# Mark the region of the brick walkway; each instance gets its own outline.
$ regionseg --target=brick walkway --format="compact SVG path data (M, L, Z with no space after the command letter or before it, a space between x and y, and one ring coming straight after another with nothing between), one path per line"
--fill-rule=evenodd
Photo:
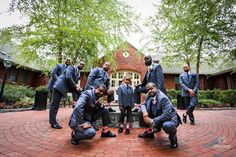
M156 134L154 139L140 139L136 136L145 129L138 128L132 129L130 135L121 134L116 138L109 139L100 137L100 130L93 140L82 141L79 145L75 146L70 144L70 129L67 125L69 116L71 112L71 108L60 108L58 115L59 122L63 125L63 129L59 130L51 129L48 123L48 110L42 111L28 111L22 112L0 113L0 157L5 156L43 156L41 157L62 156L68 157L77 156L101 156L114 157L119 156L123 157L127 156L131 157L150 156L188 156L201 156L205 157L210 156L220 157L231 156L229 157L236 156L236 110L214 111L195 111L197 121L195 126L193 126L186 124L179 126L178 131L179 148L174 150L169 148L169 141L166 134L162 131ZM110 130L117 132L117 129L113 128ZM181 116L182 111L178 111Z

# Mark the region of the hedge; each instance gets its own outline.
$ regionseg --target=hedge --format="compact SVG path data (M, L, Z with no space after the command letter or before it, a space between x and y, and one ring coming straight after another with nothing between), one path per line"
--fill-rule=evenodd
M229 103L231 106L235 106L236 104L236 89L231 89L225 90L216 89L212 90L208 90L202 91L204 90L199 90L198 97L199 101L205 100L204 101L204 102L208 102L208 104L213 103L213 104L216 103L216 102L227 106ZM178 91L171 89L172 90L167 90L167 94L170 98L171 99L175 99L177 98L177 94L180 94L180 91ZM212 100L210 103L209 100Z

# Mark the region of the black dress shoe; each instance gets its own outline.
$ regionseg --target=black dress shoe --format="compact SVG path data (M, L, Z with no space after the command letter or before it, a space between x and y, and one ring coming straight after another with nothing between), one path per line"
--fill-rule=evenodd
M125 132L126 135L130 134L130 129L126 129Z
M138 112L139 109L137 108L135 108L131 111L134 112Z
M116 134L115 134L108 130L108 132L104 133L102 130L101 137L116 137Z
M123 128L120 127L118 130L118 133L122 133L123 132Z
M58 129L62 129L62 127L57 123L53 124L51 124L51 128Z
M71 144L76 145L78 145L79 144L79 140L75 140L74 130L73 132L72 130L71 135Z
M71 144L76 145L80 144L79 143L79 140L76 140L72 138L71 140Z
M186 123L187 121L187 115L184 115L183 113L183 122Z
M72 131L71 134L71 138L74 138L74 131Z
M96 130L94 131L99 131L99 130L98 126L95 125L92 127Z
M154 133L149 133L145 131L143 134L139 134L138 137L141 138L154 138Z
M190 122L190 125L195 125L195 122Z
M111 107L107 110L109 110L109 112L116 112L116 110L113 110Z
M171 140L171 144L170 147L173 148L177 148L178 147L178 143L176 135L175 138L172 142Z

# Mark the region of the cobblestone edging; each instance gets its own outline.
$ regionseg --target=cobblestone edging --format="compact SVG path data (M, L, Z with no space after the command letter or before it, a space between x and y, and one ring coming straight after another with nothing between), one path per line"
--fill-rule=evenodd
M12 109L0 109L0 113L11 112L15 112L28 111L32 110L32 106L31 108L26 108Z
M0 113L11 112L17 112L26 111L33 110L33 107L29 107L31 108L25 108L11 109L0 109ZM222 107L220 108L195 108L195 110L236 110L236 107ZM49 109L49 106L45 107L48 109ZM119 113L119 111L118 109L116 113ZM184 110L182 109L177 109L180 110ZM62 108L62 107L63 106L59 107Z

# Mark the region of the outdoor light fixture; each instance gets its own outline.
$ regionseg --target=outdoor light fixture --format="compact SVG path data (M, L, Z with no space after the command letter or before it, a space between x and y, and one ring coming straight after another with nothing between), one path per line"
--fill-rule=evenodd
M12 66L12 60L8 58L6 58L5 60L4 58L3 64L4 62L4 66L7 70L8 69Z
M4 87L7 76L9 69L12 65L12 60L9 58L5 58L7 59L4 59L3 63L5 68L5 72L2 84L1 88L0 97L0 102L1 102L4 100L2 99Z

